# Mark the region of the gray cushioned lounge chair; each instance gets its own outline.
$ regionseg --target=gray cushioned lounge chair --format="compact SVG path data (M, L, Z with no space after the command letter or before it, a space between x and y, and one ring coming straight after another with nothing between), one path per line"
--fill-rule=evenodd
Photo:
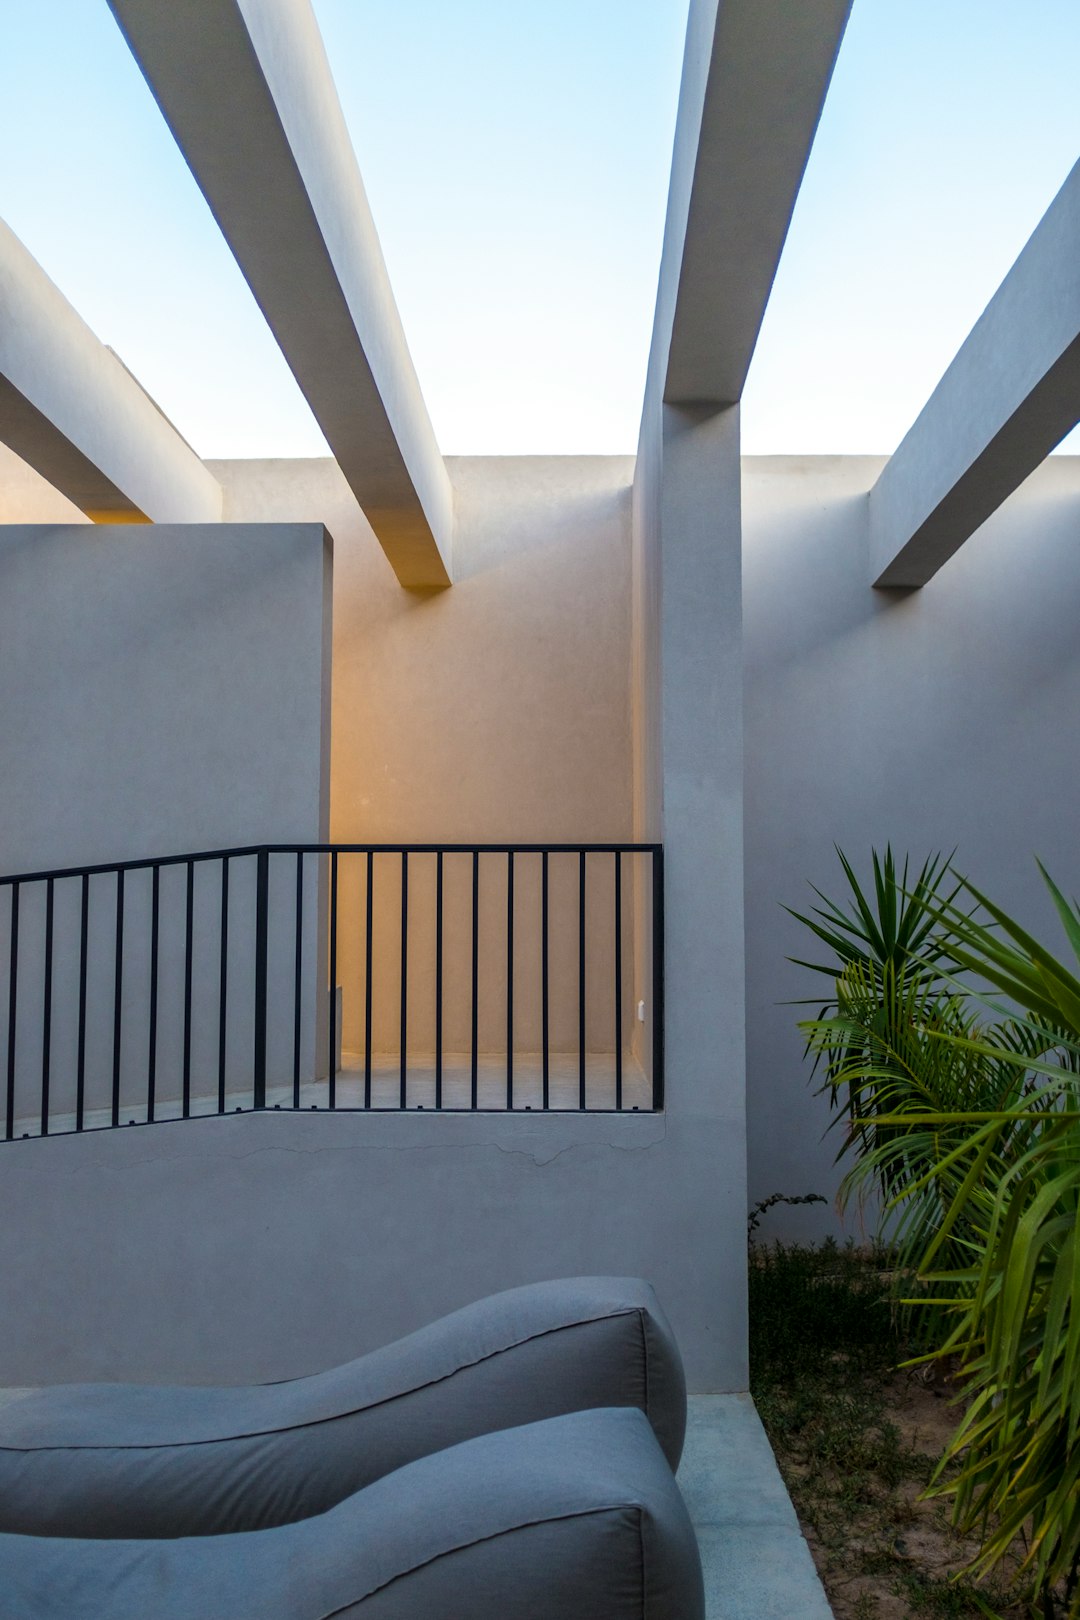
M646 1416L672 1469L678 1464L685 1428L685 1387L680 1354L650 1285L634 1279L582 1278L532 1285L492 1296L399 1341L327 1373L286 1382L243 1388L167 1388L130 1385L65 1385L11 1394L0 1402L0 1531L47 1536L161 1538L262 1530L319 1514L407 1463L479 1435L591 1407L638 1407Z
M164 1541L82 1540L0 1535L0 1611L6 1620L331 1620L661 1620L702 1620L701 1571L694 1534L666 1461L642 1412L624 1409L579 1413L476 1438L391 1473L324 1514L268 1531Z

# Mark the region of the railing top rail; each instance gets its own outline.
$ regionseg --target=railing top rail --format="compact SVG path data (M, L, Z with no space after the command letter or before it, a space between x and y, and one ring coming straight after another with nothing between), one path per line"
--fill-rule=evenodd
M479 854L661 854L663 846L658 842L530 843L506 842L462 843L266 843L114 862L0 875L0 887L71 878L89 877L226 859L239 859L266 854Z

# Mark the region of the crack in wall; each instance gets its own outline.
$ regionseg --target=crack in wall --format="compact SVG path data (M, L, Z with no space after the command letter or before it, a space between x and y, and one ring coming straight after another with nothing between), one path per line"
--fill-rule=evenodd
M302 1145L287 1143L270 1143L239 1150L221 1150L219 1143L200 1153L150 1153L119 1164L108 1164L99 1159L94 1164L82 1164L62 1168L37 1164L12 1164L9 1168L15 1172L40 1177L64 1177L95 1174L118 1176L154 1165L178 1165L232 1163L271 1154L303 1155L308 1157L355 1154L475 1153L480 1150L494 1149L504 1155L531 1159L535 1168L543 1168L568 1154L581 1150L607 1150L629 1154L645 1153L663 1145L667 1137L667 1116L645 1116L660 1121L659 1133L646 1142L619 1141L609 1137L599 1140L581 1138L547 1150L542 1144L516 1145L491 1137L478 1140L417 1143L395 1142L363 1142Z

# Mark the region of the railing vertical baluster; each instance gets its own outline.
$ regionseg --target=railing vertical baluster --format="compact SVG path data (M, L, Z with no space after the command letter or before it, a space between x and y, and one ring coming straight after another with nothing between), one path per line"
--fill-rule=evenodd
M293 1109L300 1109L300 1096L302 1018L303 894L303 874L304 856L302 851L298 851L296 858L295 917L294 972L294 1040L293 1063Z
M83 873L81 881L79 984L76 1083L76 1132L84 1129L87 996L89 890L89 874Z
M40 1131L43 1136L49 1133L49 1105L51 1066L52 983L53 975L54 899L54 879L50 877L46 883L46 912L44 958L44 979L41 1104Z
M509 1111L514 1107L513 1079L514 1005L514 853L511 849L507 855L507 1052L506 1079L506 1106Z
M622 945L622 873L621 852L617 850L614 857L615 939L614 959L615 989L615 1109L621 1111L623 1104L623 996Z
M331 856L330 907L329 1017L328 1042L328 1102L331 1109L336 1108L337 1040L337 959L338 906L338 853L335 849Z
M182 1114L185 1119L190 1116L191 1086L192 987L193 945L194 863L189 860L186 864L185 947L184 986L183 1066L182 1075Z
M146 1055L145 1119L149 1124L161 1117L161 1061L163 932L162 868L183 867L186 881L183 982L182 1118L193 1112L196 863L221 862L217 1111L224 1114L227 1102L230 861L255 857L253 1101L256 1109L266 1109L269 1038L269 872L272 853L295 855L292 1106L299 1110L303 1090L305 926L312 927L305 895L306 855L318 857L317 888L322 892L322 857L329 856L329 1107L335 1110L343 1011L338 1001L339 929L346 898L340 887L340 856L355 853L366 857L364 1000L364 1108L374 1107L374 889L375 855L400 855L400 977L397 1103L381 1103L405 1111L410 1105L409 991L410 856L435 856L434 1108L442 1110L446 1102L446 854L471 856L470 1109L480 1110L481 936L480 857L506 855L506 973L505 1085L502 1100L485 1090L483 1106L518 1109L517 1043L530 1037L518 1031L516 906L521 854L540 855L540 1006L543 1110L565 1106L560 1079L552 1102L552 909L550 856L577 855L577 1109L631 1106L626 1080L627 956L625 855L651 856L651 1107L664 1106L664 863L662 846L630 844L502 845L290 845L148 858L112 865L13 875L3 883L10 890L6 1093L3 1138L14 1138L20 1086L31 1085L18 1074L18 997L21 893L30 881L44 886L43 978L32 998L41 997L40 1134L52 1133L53 1005L57 992L57 952L68 938L63 919L56 923L56 887L61 878L80 879L78 994L74 1131L87 1129L87 1035L97 1016L99 993L89 974L92 877L116 878L110 1122L121 1124L124 1062L135 1057L123 1047L126 968L132 967L130 940L125 947L127 873L150 873L149 964L138 985L148 985L148 1022L136 1044ZM602 996L604 970L595 976L589 966L589 857L613 857L613 1001L605 1017L614 1024L614 1089L590 1095L588 1042L600 1027L589 1011L589 995ZM498 1058L485 1057L488 1089ZM592 911L609 904L598 892ZM412 895L413 911L426 897ZM91 1058L90 1102L95 1082Z
M583 849L579 854L579 946L578 1001L579 1093L579 1109L584 1110L586 1106L586 855Z
M373 971L372 957L373 937L373 892L374 860L373 853L369 848L366 860L366 910L365 933L365 1062L364 1107L370 1110L372 1103L372 993Z
M14 1133L17 990L19 928L20 885L16 882L11 885L9 972L6 1108L6 1140L12 1140Z
M408 993L408 852L403 850L401 857L401 930L400 1002L399 1056L400 1064L399 1089L399 1106L403 1111L407 1106L407 1015Z
M444 879L443 852L440 848L436 856L436 976L435 1009L435 1106L437 1110L442 1108L443 1032L443 918L444 902L443 887Z
M652 999L652 1107L657 1110L663 1107L664 1099L664 994L665 990L664 959L664 872L663 849L659 847L653 851L652 894L652 976L653 980Z
M157 1048L158 1004L159 923L160 905L160 869L156 864L152 869L150 968L150 993L148 1049L147 1098L147 1122L153 1122L155 1117Z
M225 855L221 863L221 890L219 936L220 951L219 958L218 1081L218 1112L223 1115L226 1104L228 955L230 857Z
M541 861L541 973L542 1057L542 1106L546 1111L550 1106L550 1039L549 1016L549 859L548 850L543 850Z
M117 871L115 937L112 1075L111 1121L113 1128L119 1125L121 1061L123 969L124 911L125 874L122 868Z
M256 883L255 973L253 1090L253 1105L255 1109L264 1109L266 1105L267 1041L268 913L269 891L269 851L264 848L257 852Z
M471 1076L470 1107L475 1110L478 1105L478 1029L479 987L478 983L479 957L479 850L474 848L472 866L472 943L471 1030Z

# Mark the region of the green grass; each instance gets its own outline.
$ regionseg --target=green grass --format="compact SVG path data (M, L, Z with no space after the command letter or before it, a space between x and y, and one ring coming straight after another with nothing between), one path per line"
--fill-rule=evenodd
M753 1248L750 1275L750 1378L754 1389L814 1381L840 1357L857 1370L878 1375L893 1370L897 1356L897 1332L890 1307L888 1286L880 1274L889 1261L884 1253L856 1251L852 1246L842 1248L830 1239L819 1247L769 1245Z

